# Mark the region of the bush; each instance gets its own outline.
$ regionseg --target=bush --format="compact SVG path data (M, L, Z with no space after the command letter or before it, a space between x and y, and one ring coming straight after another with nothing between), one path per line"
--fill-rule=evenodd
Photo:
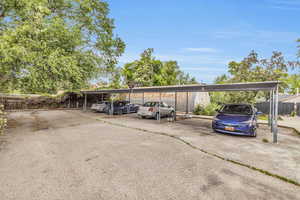
M196 115L205 115L212 116L216 114L216 110L220 108L219 104L211 103L206 106L205 106L198 104L194 110L193 113Z
M268 139L264 138L261 140L265 143L268 143L269 142Z
M292 111L290 115L291 117L295 117L297 113L295 112L297 111Z
M6 128L7 121L5 117L4 107L1 103L0 105L0 135L3 134L4 130L5 126Z

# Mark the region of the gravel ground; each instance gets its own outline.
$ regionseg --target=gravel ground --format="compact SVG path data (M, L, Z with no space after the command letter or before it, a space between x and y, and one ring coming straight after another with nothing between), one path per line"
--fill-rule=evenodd
M153 134L143 131L112 125L87 117L78 111L40 111L36 112L21 112L11 113L8 133L0 139L3 141L0 151L0 199L32 200L55 199L69 200L90 199L187 199L297 199L300 195L299 187L241 166L219 159L196 150L185 144L170 137Z

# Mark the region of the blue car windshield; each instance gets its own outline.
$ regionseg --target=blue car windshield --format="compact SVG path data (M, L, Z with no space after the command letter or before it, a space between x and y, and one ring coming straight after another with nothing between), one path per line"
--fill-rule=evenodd
M220 112L224 114L235 114L246 115L250 115L252 114L252 110L251 106L247 105L225 105L221 110Z

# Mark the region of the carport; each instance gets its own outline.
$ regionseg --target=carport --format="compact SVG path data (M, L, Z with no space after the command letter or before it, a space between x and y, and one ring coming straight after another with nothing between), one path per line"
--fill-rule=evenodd
M202 85L204 84L183 85L165 86L147 87L125 88L121 89L108 89L89 91L81 91L84 95L84 99L83 110L86 111L87 109L87 95L105 94L120 94L125 93L129 94L129 102L130 100L131 93L142 93L142 101L144 104L144 94L148 92L152 92L159 93L159 102L161 102L161 94L167 92L174 92L175 106L175 119L176 121L177 93L180 92L186 92L187 103L188 101L188 96L189 92L219 92L242 91L266 91L270 93L270 110L268 118L270 128L273 135L273 142L277 144L278 127L277 123L278 119L278 89L280 82L276 81L268 81L266 82L257 82L243 83L221 84ZM186 108L186 113L190 112L189 111L188 102Z

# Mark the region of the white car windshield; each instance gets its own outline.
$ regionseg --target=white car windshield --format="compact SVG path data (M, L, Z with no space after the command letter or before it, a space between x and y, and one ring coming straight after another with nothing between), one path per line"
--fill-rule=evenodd
M142 106L147 107L155 107L157 104L157 102L147 102Z

